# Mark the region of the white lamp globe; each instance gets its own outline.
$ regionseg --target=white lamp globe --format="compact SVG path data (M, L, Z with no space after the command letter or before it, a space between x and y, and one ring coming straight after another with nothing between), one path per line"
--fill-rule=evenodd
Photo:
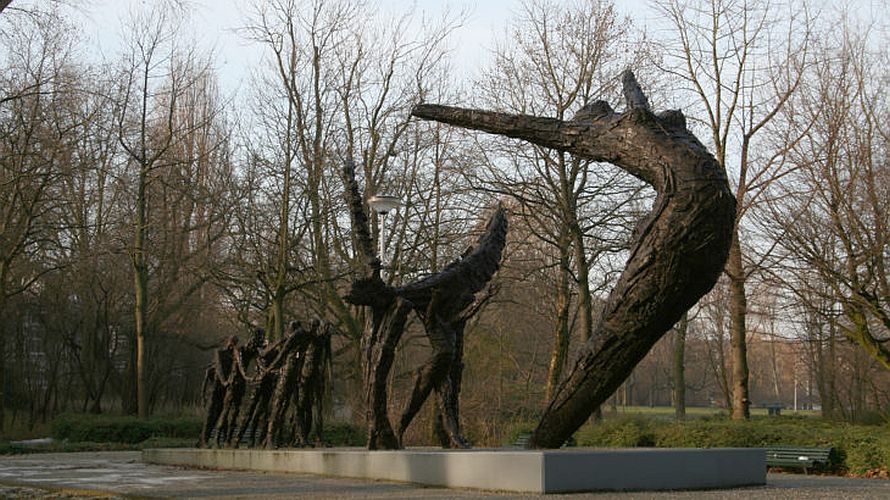
M399 197L387 195L377 195L370 197L367 201L370 208L379 214L384 215L396 209L400 206L400 202Z

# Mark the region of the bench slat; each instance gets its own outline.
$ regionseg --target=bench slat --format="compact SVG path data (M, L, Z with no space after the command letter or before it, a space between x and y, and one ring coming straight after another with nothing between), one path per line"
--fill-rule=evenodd
M793 467L802 467L804 470L817 464L825 465L829 464L832 448L800 447L773 447L766 450L766 461L768 466Z

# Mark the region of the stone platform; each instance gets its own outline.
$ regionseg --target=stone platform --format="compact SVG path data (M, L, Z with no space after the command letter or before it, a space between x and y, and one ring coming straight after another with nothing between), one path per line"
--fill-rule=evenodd
M740 448L692 449L659 449L655 448L544 450L481 449L467 450L410 449L394 451L371 451L355 448L323 449L254 450L248 449L151 449L142 451L142 460L148 463L219 469L304 473L332 476L406 482L438 486L533 493L555 493L593 491L711 489L766 484L765 453L763 449Z

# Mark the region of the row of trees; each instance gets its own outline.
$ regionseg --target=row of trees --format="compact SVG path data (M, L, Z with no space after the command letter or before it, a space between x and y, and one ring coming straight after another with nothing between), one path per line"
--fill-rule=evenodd
M564 5L541 0L523 2L479 81L459 81L446 50L461 18L424 19L412 13L387 19L361 3L333 0L258 2L242 33L263 53L251 85L238 97L220 95L213 58L188 37L182 6L160 5L132 15L119 55L90 63L64 10L3 12L0 97L0 410L32 422L66 409L139 413L195 406L209 352L226 336L263 325L272 339L281 339L289 319L317 317L335 324L333 410L340 420L361 416L359 342L364 318L342 299L355 259L339 172L345 159L355 159L365 195L397 193L405 203L387 231L387 280L399 284L439 270L469 244L483 207L504 198L512 215L504 265L481 314L468 325L464 415L482 433L508 418L524 418L544 408L577 346L591 336L604 298L622 267L632 230L654 194L612 167L559 153L408 118L415 102L445 102L567 119L596 98L616 102L621 69L633 67L659 107L680 107L729 176L738 201L737 233L724 280L689 314L686 331L660 343L615 396L616 404L684 400L730 406L734 417L746 419L751 401L787 400L789 372L825 414L848 417L887 407L890 327L890 229L887 98L880 88L888 73L880 34L841 14L759 2L662 0L653 5L664 31L645 33L606 0L584 0ZM410 392L410 373L428 348L419 326L409 324L392 373L394 395Z

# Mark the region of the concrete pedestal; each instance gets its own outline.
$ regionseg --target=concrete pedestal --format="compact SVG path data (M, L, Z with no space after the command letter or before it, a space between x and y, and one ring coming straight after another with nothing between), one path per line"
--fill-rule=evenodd
M220 469L231 469L318 474L332 476L398 481L448 487L538 493L620 490L673 490L726 488L766 484L765 453L763 449L726 448L720 449L673 449L635 448L628 449L520 450L498 449L456 451L450 450L412 449L393 451L370 451L362 449L235 450L229 449L151 449L142 451L143 462Z

